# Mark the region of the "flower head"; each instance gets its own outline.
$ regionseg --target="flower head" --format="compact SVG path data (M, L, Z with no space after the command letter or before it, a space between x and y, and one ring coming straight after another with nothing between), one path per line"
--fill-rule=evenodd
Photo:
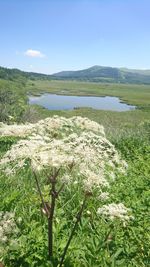
M118 153L110 142L105 136L103 126L86 118L78 117L66 118L55 116L53 117L42 120L34 124L16 125L1 125L0 132L3 135L13 135L23 137L23 139L19 140L16 144L12 145L11 149L7 151L3 158L1 159L0 164L8 176L13 175L18 170L25 168L28 159L31 164L31 166L34 171L40 171L45 168L63 168L67 174L72 168L76 169L74 173L79 173L83 180L83 185L86 190L90 191L95 187L99 188L104 187L109 187L109 182L107 178L113 172L116 167L121 171L126 169L125 162L121 160ZM109 175L107 171L107 165L109 169Z
M123 205L125 204L119 203L120 204L110 203L112 204L105 205L98 209L97 213L102 216L110 218L110 220L113 220L118 218L119 219L122 221L127 221L131 219L132 218L134 217L131 216L127 214L130 212L130 209L127 208Z

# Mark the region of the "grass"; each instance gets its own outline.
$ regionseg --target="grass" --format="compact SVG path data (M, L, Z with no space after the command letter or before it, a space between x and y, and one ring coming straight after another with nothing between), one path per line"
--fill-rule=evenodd
M15 82L0 80L0 89L6 89L10 90L17 95L20 100L22 99L24 104L23 105L22 110L24 110L21 120L24 122L27 121L34 122L40 119L57 114L61 116L69 117L76 115L87 117L100 123L104 125L106 132L110 137L115 135L119 137L127 133L128 134L132 132L141 132L141 125L145 123L149 120L150 114L150 86L142 85L120 84L112 84L92 83L88 82L66 81L53 81L55 80L48 81L38 80L34 81L28 80L25 85L24 85L19 82ZM137 110L125 112L120 112L97 110L89 108L84 108L67 111L53 111L47 110L41 107L36 105L32 106L27 105L27 94L33 94L38 95L45 92L49 92L52 93L74 95L88 95L103 96L107 95L114 96L119 96L123 102L124 101L129 104L137 106ZM14 114L17 114L18 104L14 106L12 117ZM7 109L10 109L9 105Z
M30 93L37 94L44 92L56 93L59 94L80 95L85 95L106 96L106 95L113 96L117 96L121 98L121 100L125 101L130 104L136 105L138 106L149 105L150 101L150 86L148 85L142 85L120 84L112 84L94 83L88 82L66 81L37 81L31 82L31 81L27 83L27 88Z
M61 111L52 111L48 110L36 105L30 107L30 109L33 109L29 115L27 120L33 122L43 119L50 116L50 117L55 115L67 117L68 118L73 116L77 116L88 117L88 118L97 122L103 125L105 129L108 138L112 140L113 139L119 139L124 136L137 136L137 135L142 137L145 132L145 126L149 120L150 116L150 112L148 111L137 110L124 112L106 111L101 110L97 110L90 108L84 108L67 111L59 110ZM34 116L31 115L34 113Z
M129 165L127 175L120 174L109 192L113 195L110 200L118 203L123 202L126 206L131 208L134 219L130 222L128 226L123 226L118 222L112 224L101 218L97 217L96 212L99 202L94 198L90 199L87 207L88 213L84 211L81 223L70 246L65 262L64 267L120 267L145 267L149 266L149 251L150 239L148 234L149 222L149 205L150 201L149 186L149 179L150 163L149 159L150 147L147 138L139 139L129 137L114 141L115 145ZM1 175L1 184L0 191L2 198L0 205L1 210L8 211L15 211L17 217L21 217L23 222L19 225L20 233L18 236L20 246L15 248L11 247L7 248L8 252L3 259L6 267L53 267L48 263L47 256L47 240L46 231L47 227L46 218L41 216L40 207L40 203L32 173L29 168L25 171L22 171L13 178ZM55 241L55 261L53 266L56 267L65 245L76 214L82 200L79 187L73 193L70 189L66 188L61 194L57 202L57 211L55 215L54 231ZM3 152L17 140L6 138L3 147ZM43 190L47 195L47 189L44 185L44 176L39 178Z
M28 81L27 85L23 88L13 83L9 84L3 82L3 85L16 92L25 98L27 93L36 94L46 92L62 94L83 95L103 95L118 96L124 101L130 104L137 105L138 109L126 112L117 112L97 110L84 108L68 111L50 111L38 106L31 106L26 115L26 120L33 122L51 116L56 115L68 117L75 116L80 116L87 117L104 125L107 137L111 140L122 156L127 162L129 166L127 175L119 175L111 190L112 196L111 201L125 203L127 207L131 208L135 219L130 223L128 227L123 227L117 223L113 225L105 221L101 218L97 220L95 212L99 204L94 199L89 202L88 209L89 213L84 212L81 225L79 227L69 249L65 262L64 267L146 267L150 265L150 256L149 252L150 240L148 233L149 225L150 193L149 195L150 151L150 126L149 122L150 118L150 111L149 107L150 99L150 86L140 85L104 84L90 83L70 81ZM22 217L22 224L19 226L21 233L18 237L21 246L17 248L8 247L8 252L3 261L6 267L46 267L50 266L47 260L46 218L41 217L40 204L33 176L30 170L26 170L12 178L7 176L1 175L0 193L1 197L0 208L5 211L15 211L17 217ZM61 197L58 199L57 212L55 219L55 267L66 243L70 229L81 199L79 193L79 188L73 195L69 190L65 190ZM1 138L1 154L7 151L12 144L17 142L16 138L6 138ZM43 190L47 191L44 185L44 177L41 177L41 183Z
M34 116L28 116L28 120L35 121L49 116L58 115L68 117L77 115L89 118L96 121L104 126L108 137L111 138L119 138L125 135L134 135L138 134L141 135L143 131L143 127L142 125L148 121L150 117L150 86L142 85L118 84L106 84L86 82L68 81L28 81L26 87L27 93L38 95L45 92L60 94L77 95L88 95L103 96L107 95L112 96L116 96L120 97L122 101L124 101L129 104L137 106L137 109L133 111L123 112L105 111L101 110L97 110L90 108L83 108L67 111L53 111L47 110L41 107L36 105L31 107L31 110L34 112Z
M133 135L137 135L137 133L140 137L143 133L143 125L149 120L150 116L150 110L149 106L150 100L150 86L143 85L117 84L105 84L85 82L69 81L35 81L33 82L29 81L26 88L31 94L35 94L37 95L43 92L55 93L59 94L78 95L88 95L103 96L107 95L112 96L116 96L120 97L122 101L124 101L129 104L138 106L136 110L124 112L107 111L101 110L97 110L90 108L83 108L66 111L62 110L58 111L47 110L41 107L36 105L31 107L34 111L34 118L31 118L31 122L37 120L50 116L57 115L68 117L75 116L81 116L91 118L89 119L94 120L103 125L104 125L107 136L111 139L116 138L120 138L125 135L128 136Z

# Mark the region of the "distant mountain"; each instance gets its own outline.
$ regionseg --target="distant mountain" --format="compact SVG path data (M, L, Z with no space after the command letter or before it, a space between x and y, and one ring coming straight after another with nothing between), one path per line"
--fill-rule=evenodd
M33 80L71 80L86 81L95 82L116 83L121 83L142 84L150 84L150 70L141 70L122 68L105 67L101 66L94 66L83 70L73 71L64 71L56 73L52 75L42 74L38 73L21 71L22 70L16 69L12 69L1 67L0 68L0 79L10 80L13 81L18 80L25 83L28 79Z
M131 83L146 84L150 84L150 70L138 70L123 68L117 68L109 67L97 66L97 65L87 69L75 71L64 71L53 74L52 76L58 79L81 80L85 81L85 80L89 81L98 82L106 82L125 83Z
M10 80L12 81L21 80L32 79L30 80L42 79L46 79L50 78L50 75L43 74L31 72L28 72L22 71L18 69L12 69L1 67L0 68L0 79Z

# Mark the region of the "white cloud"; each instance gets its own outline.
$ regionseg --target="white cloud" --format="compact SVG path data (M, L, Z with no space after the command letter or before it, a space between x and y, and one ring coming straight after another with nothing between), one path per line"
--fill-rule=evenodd
M39 51L37 50L28 49L25 53L26 56L33 57L42 58L46 56Z

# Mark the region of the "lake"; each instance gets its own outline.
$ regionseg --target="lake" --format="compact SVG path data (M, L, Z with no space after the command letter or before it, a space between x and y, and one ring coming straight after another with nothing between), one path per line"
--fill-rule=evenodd
M117 97L113 97L107 96L103 97L87 96L82 96L62 95L61 95L45 93L38 96L28 96L29 98L29 104L36 104L50 110L72 110L72 109L85 107L102 110L123 111L135 110L135 106L132 106L125 103L122 103L121 100Z

